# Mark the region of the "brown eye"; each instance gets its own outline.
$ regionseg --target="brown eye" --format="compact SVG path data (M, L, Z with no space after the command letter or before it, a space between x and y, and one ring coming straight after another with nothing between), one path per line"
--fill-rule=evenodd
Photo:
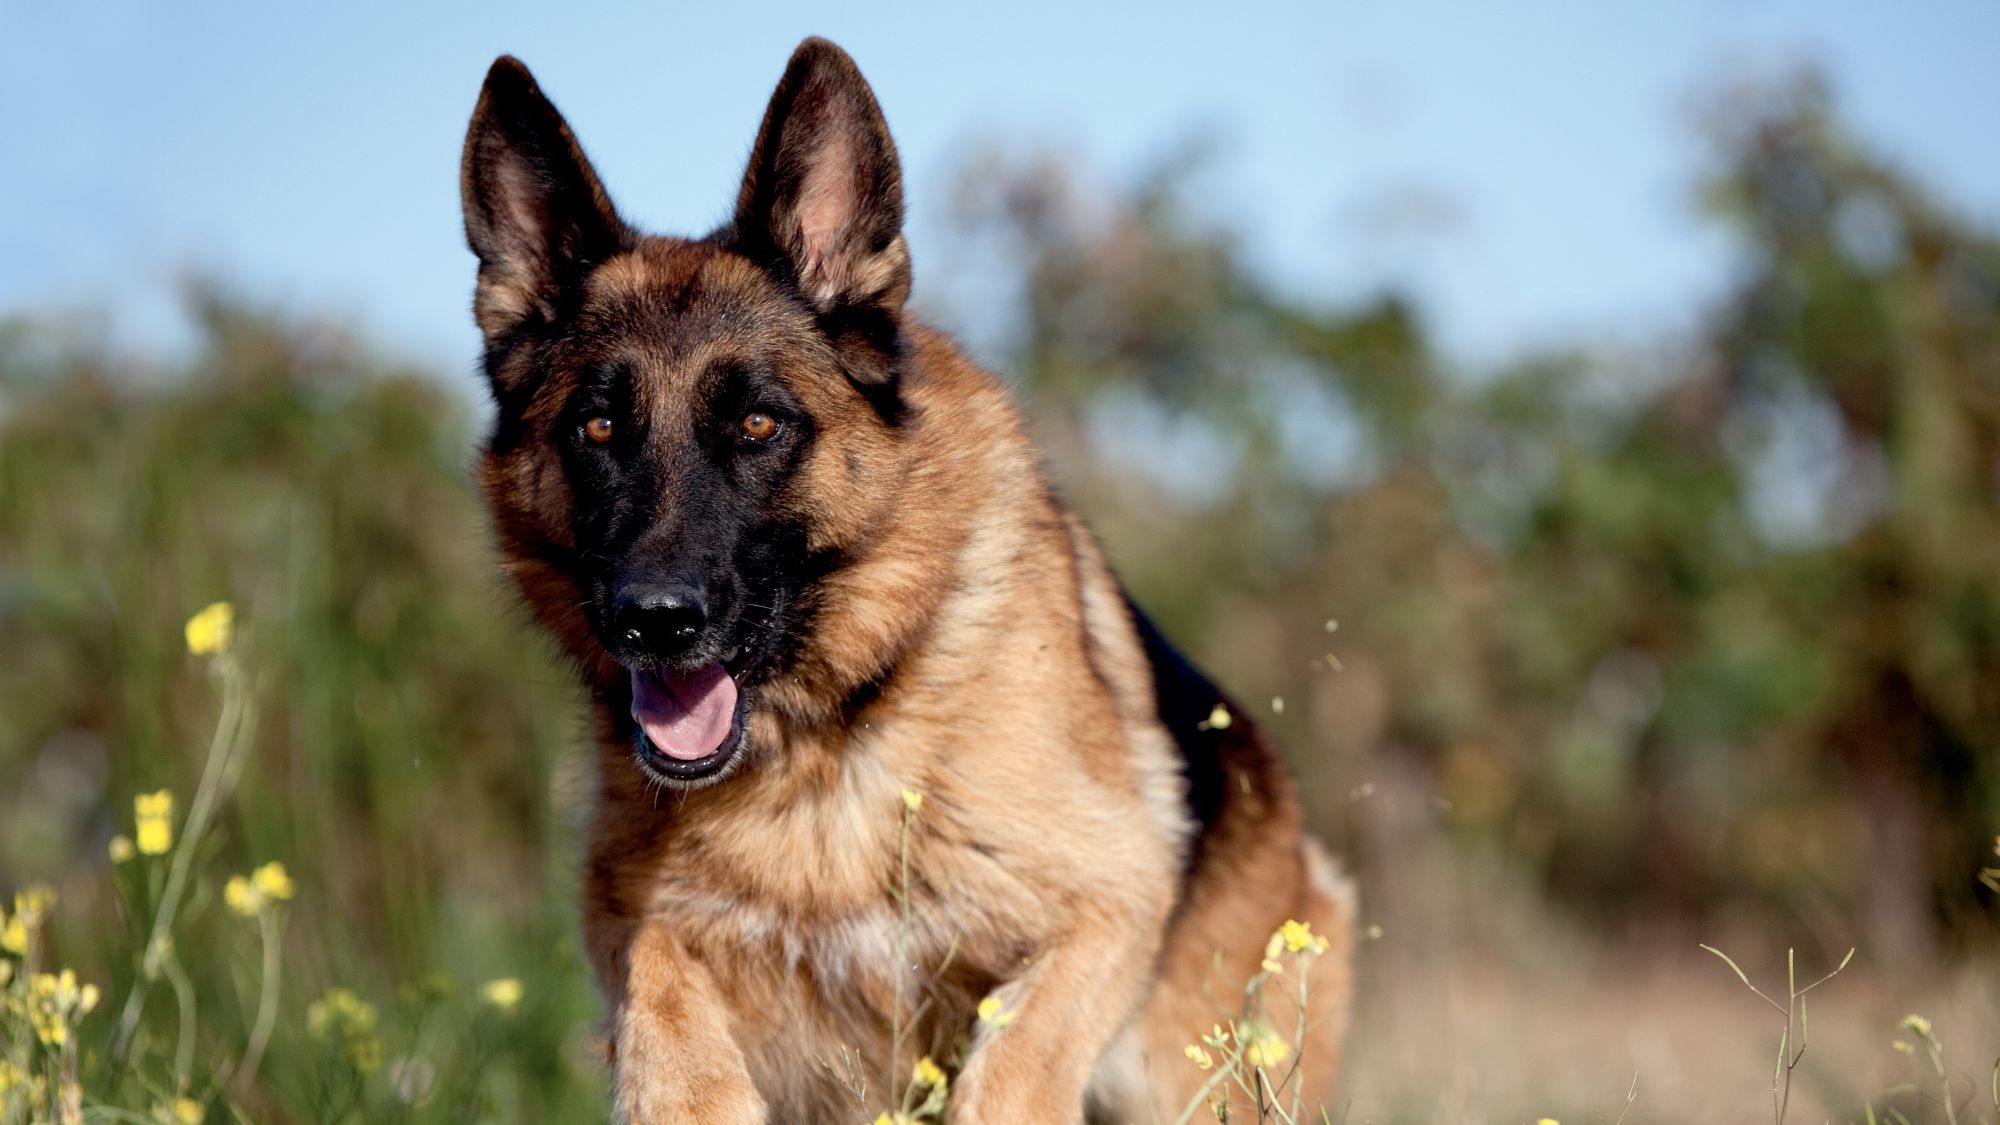
M584 427L585 434L593 443L604 444L610 441L614 433L614 426L611 420L605 417L593 417L587 421Z
M761 441L769 439L777 432L778 424L774 418L762 412L752 412L743 418L741 425L742 434L752 440Z

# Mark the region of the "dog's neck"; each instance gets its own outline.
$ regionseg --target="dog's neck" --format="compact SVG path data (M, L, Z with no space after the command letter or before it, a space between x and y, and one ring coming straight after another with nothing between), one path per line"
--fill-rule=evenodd
M1020 417L999 381L972 362L947 336L922 326L909 328L903 386L908 431L880 521L840 568L819 581L810 637L789 668L765 686L764 701L788 734L828 735L851 723L871 702L892 691L897 674L921 651L938 618L969 602L991 603L988 586L1007 579L1009 514L1046 501L1047 488L1037 474L1020 470L1024 460L998 452L1029 445ZM959 439L969 428L989 438L976 443ZM835 711L829 700L846 701Z

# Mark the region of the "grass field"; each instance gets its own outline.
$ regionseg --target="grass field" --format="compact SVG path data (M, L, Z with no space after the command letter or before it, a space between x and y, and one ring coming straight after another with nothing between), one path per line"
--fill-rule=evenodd
M400 964L393 949L341 949L310 928L338 915L341 889L292 872L326 870L306 854L231 867L230 827L257 807L257 681L229 603L198 611L179 633L213 691L214 732L182 786L139 793L96 861L76 863L60 887L23 887L1 925L0 1122L341 1120L582 1120L602 1114L605 1076L596 1056L595 1004L559 906L570 882L558 868L538 878L540 927L507 934L508 903L480 912L456 893L437 904L433 944ZM2000 964L1974 959L1949 970L1897 977L1828 950L1805 951L1793 988L1827 975L1796 1022L1749 986L1786 998L1783 972L1751 933L1731 936L1753 979L1739 981L1737 963L1661 933L1618 944L1563 924L1499 872L1456 856L1440 837L1410 850L1402 877L1420 891L1378 895L1361 954L1361 995L1343 1104L1324 1108L1325 1120L1384 1122L1836 1120L1969 1123L2000 1120ZM1232 1113L1197 1107L1197 1119L1294 1121L1280 1097L1269 1113L1255 1111L1259 1074L1282 1074L1288 1044L1269 1021L1190 1049L1205 1069L1220 1055L1217 1089L1236 1089ZM886 1121L939 1119L948 1102L948 1074L925 1059L906 1083L874 1082ZM579 779L559 768L546 787L556 820L574 814ZM1292 976L1310 971L1310 937L1272 950ZM411 796L447 811L449 793ZM1411 795L1374 791L1366 800L1397 801ZM395 840L377 842L391 866ZM1792 1066L1773 1066L1781 1042Z

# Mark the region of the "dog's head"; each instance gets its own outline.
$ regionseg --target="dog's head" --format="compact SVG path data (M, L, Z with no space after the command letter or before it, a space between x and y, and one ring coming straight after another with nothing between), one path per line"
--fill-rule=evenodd
M683 787L714 783L734 768L758 685L787 659L787 647L811 611L813 587L878 517L904 411L898 388L902 312L910 285L897 152L870 88L842 49L817 38L799 46L768 105L729 225L699 240L646 236L624 223L568 127L520 62L504 57L492 66L470 124L461 167L466 237L480 262L474 307L498 415L479 472L516 576L533 604L621 713L629 713L639 764L658 781Z

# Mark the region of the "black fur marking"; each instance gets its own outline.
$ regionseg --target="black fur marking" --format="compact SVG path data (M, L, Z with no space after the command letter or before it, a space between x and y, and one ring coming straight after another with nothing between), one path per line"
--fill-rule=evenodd
M1173 646L1126 593L1124 601L1140 636L1152 674L1156 712L1178 748L1187 785L1186 808L1196 826L1195 846L1189 850L1188 866L1191 870L1198 856L1201 840L1216 822L1228 798L1227 777L1223 757L1228 735L1203 726L1217 703L1235 711L1218 687Z

